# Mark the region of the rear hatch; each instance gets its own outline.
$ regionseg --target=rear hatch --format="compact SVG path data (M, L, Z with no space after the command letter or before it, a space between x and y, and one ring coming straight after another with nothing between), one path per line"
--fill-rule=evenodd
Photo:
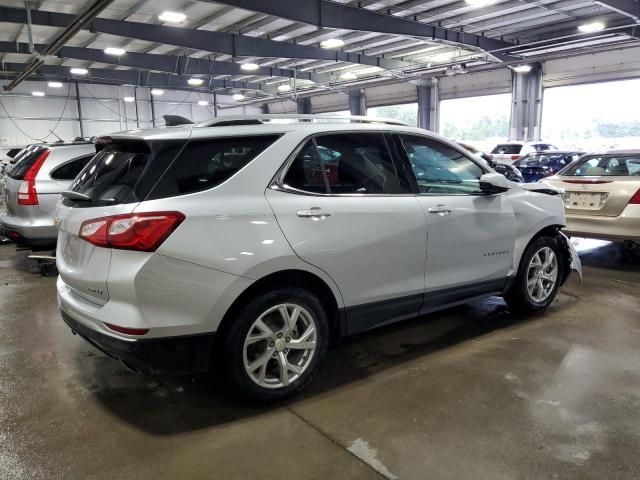
M100 247L80 238L82 223L103 217L131 213L152 188L164 171L167 165L159 165L154 161L154 144L138 140L107 141L106 146L98 145L99 152L84 168L70 187L70 193L65 193L63 199L56 208L55 219L58 229L57 265L61 279L73 292L87 300L100 305L104 304L109 298L107 282L111 260L112 249ZM168 142L163 149L170 154L170 160L175 157L176 147Z
M561 171L553 180L555 185L565 190L564 198L567 213L576 215L619 216L630 202L634 204L640 195L640 154L631 155L619 154L608 154L604 155L585 155Z
M507 143L503 144L498 144L491 152L491 156L493 160L497 162L510 164L517 160L521 158L521 153L523 148L522 144Z

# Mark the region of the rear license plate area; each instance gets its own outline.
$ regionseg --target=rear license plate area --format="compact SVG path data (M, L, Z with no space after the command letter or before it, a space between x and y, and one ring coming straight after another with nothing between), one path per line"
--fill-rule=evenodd
M564 203L567 208L590 210L598 210L602 208L606 202L609 193L599 192L572 192L570 191L565 193L564 198Z

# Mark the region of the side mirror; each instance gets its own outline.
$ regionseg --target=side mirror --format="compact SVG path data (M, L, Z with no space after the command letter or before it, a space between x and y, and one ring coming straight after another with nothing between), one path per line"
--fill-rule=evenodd
M487 173L482 175L479 180L480 184L480 188L483 193L490 194L496 194L505 192L509 190L510 188L509 182L504 175L497 173L491 172L493 173Z

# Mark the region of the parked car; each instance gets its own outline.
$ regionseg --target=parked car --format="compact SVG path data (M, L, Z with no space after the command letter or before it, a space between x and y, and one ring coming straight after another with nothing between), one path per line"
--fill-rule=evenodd
M308 385L332 340L485 296L503 295L513 309L535 311L548 307L572 268L579 270L579 259L561 230L565 223L563 201L554 188L520 187L492 171L461 147L432 133L376 118L312 122L313 116L295 116L299 123L267 122L276 115L218 119L192 127L175 127L118 133L98 142L103 148L82 171L55 212L59 233L57 253L59 307L63 318L73 331L135 370L155 374L205 371L216 364L242 394L264 400L280 400ZM326 175L324 164L329 163L336 174Z
M543 178L553 175L580 157L585 152L579 151L567 151L551 150L532 153L526 155L513 163L514 167L518 168L526 182L535 182Z
M518 168L513 165L503 163L499 163L493 160L491 156L469 144L458 142L458 144L478 157L486 163L491 168L497 172L505 176L508 180L516 182L524 182L524 178Z
M551 150L557 150L557 148L549 143L541 142L525 142L512 141L500 144L499 144L490 152L493 160L499 163L503 163L510 164L518 160L529 153Z
M62 192L68 188L75 177L95 153L95 147L91 142L77 143L34 144L27 147L17 154L16 160L1 181L6 213L0 215L0 228L2 234L17 244L38 249L54 248L56 244L57 234L53 218L53 212Z
M572 235L608 240L622 243L631 248L640 247L640 150L614 150L601 154L587 154L545 181L566 191L564 195L567 218L567 226L566 231Z

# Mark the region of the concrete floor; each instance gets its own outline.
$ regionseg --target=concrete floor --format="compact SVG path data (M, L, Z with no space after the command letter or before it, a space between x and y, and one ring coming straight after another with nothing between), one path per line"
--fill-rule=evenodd
M71 334L57 313L53 278L41 278L24 254L7 245L0 247L0 479L76 479L276 478L280 479L373 478L430 479L635 479L640 478L640 264L623 264L614 248L606 247L584 254L585 280L581 285L572 278L548 312L528 318L513 318L497 297L353 338L331 353L309 391L284 405L261 409L241 403L207 386L200 378L154 378L133 374Z

